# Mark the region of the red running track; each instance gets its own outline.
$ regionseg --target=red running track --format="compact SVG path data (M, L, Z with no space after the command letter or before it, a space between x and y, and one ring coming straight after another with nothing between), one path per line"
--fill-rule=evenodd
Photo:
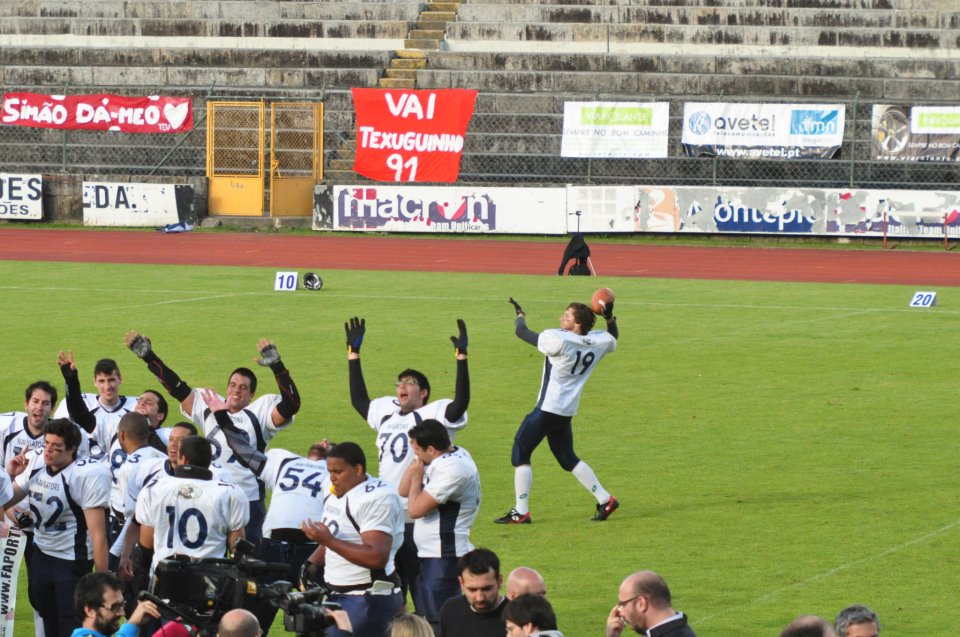
M165 234L149 231L79 230L34 228L0 228L0 260L255 266L322 270L340 269L436 271L555 275L563 251L564 243L473 239L433 238L344 234L311 236L258 233L199 233ZM594 265L601 276L886 284L960 286L960 254L930 251L793 248L656 246L594 241L589 239Z

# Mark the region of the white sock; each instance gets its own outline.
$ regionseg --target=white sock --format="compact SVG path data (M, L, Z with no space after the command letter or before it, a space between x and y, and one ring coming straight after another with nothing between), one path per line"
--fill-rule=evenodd
M515 509L522 515L529 513L529 494L532 484L532 465L522 465L515 468L515 484L516 500Z
M45 637L45 632L42 618L38 612L34 609L34 615L35 637Z
M606 503L610 499L610 495L601 485L591 467L581 460L572 471L573 474L584 487L591 492L600 504Z

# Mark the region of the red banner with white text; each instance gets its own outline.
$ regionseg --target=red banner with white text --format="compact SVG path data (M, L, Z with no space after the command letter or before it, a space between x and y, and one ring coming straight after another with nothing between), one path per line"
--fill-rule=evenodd
M191 99L183 97L155 96L133 98L107 94L75 95L52 95L29 93L5 93L0 108L0 124L42 128L116 131L130 133L174 133L192 130L193 124Z
M356 88L352 90L356 116L357 132L357 148L353 171L376 181L407 182L455 182L458 177L466 130L473 113L477 91L460 89L420 90L360 89Z

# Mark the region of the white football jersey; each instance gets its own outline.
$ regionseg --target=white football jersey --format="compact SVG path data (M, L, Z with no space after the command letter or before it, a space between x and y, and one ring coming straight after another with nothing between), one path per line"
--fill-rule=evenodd
M33 458L26 484L26 499L33 521L34 541L37 547L47 555L66 560L93 560L93 546L82 510L108 507L110 476L106 464L92 460L77 460L55 474L42 462L42 451L38 454L41 459L39 466Z
M585 383L600 361L606 354L615 350L617 341L608 331L594 330L585 335L562 329L549 329L540 333L538 339L538 348L546 357L544 362L543 375L539 396L538 408L544 411L563 416L574 416L577 412L578 406Z
M184 555L195 558L224 557L227 551L227 537L230 532L243 528L249 520L249 505L242 492L234 485L216 480L175 477L162 478L147 488L142 490L136 505L136 520L142 525L152 527L154 532L154 549L153 568L164 558L174 555Z
M437 502L437 507L424 516L414 521L414 538L420 558L453 558L460 557L474 548L470 541L470 531L479 509L481 498L480 480L477 468L470 454L464 448L456 447L452 451L433 460L425 469L422 488Z
M87 408L96 420L96 428L91 435L101 448L106 449L112 448L116 439L120 419L127 413L134 410L138 400L136 397L120 396L117 404L112 407L106 407L100 403L98 393L82 393L81 395ZM65 397L60 402L51 418L70 418Z
M8 474L4 471L0 471L0 507L1 507L10 501L14 495L13 490L13 484Z
M446 408L453 400L443 399L428 403L412 412L402 415L396 397L386 396L371 401L368 411L367 420L369 426L377 432L377 439L379 470L379 477L396 488L413 457L407 433L412 427L426 419L435 419L445 426L452 441L456 432L467 425L467 413L455 422L448 421L445 416Z
M361 544L361 533L378 530L392 537L389 559L384 571L387 576L394 572L394 556L404 540L404 516L400 499L394 487L384 481L368 476L366 481L356 486L342 497L327 493L324 503L323 522L335 537L346 542ZM332 550L326 549L324 578L327 583L337 586L350 586L372 583L371 570L354 564Z
M261 477L271 491L270 503L262 528L263 537L269 538L272 530L278 528L299 529L302 522L307 519L318 520L323 518L323 496L330 493L326 460L311 461L284 449L271 449L266 452L266 460Z
M26 421L27 416L26 412L19 411L0 414L0 466L6 467L6 461L20 453L24 448L33 449L42 449L44 445L44 436L42 432L34 437L30 431ZM104 451L94 439L82 429L78 427L81 435L81 442L78 448L77 459L89 458L100 459L104 456Z
M239 486L250 502L263 498L262 484L250 470L244 467L238 462L228 446L213 413L205 404L198 390L194 390L193 414L182 413L192 420L210 441L213 447L213 461L223 466L228 481ZM256 399L241 411L229 415L236 426L247 434L249 442L264 453L268 442L281 430L293 422L291 421L279 427L275 426L272 421L272 412L281 399L280 395L268 394Z
M137 500L147 478L158 463L168 459L166 454L150 446L145 446L129 455L116 474L116 484L111 490L111 508L120 513L126 518L135 514Z

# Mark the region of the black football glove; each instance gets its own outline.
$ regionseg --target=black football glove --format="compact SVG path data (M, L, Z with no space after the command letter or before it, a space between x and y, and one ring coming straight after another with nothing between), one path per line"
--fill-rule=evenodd
M514 307L516 311L516 315L518 315L525 314L518 302L516 302L511 296L509 299L509 303L511 303Z
M614 301L612 300L608 303L602 303L602 315L607 321L613 318Z
M365 319L357 317L353 317L345 324L346 340L349 353L359 353L360 348L365 334Z
M129 349L141 359L146 359L152 351L152 345L150 340L146 337L138 334L129 344Z
M465 323L462 319L458 319L457 322L459 329L459 336L451 336L450 339L454 346L457 354L467 355L468 338Z
M280 356L276 347L274 344L269 344L259 351L261 358L257 359L257 363L262 366L268 367L280 361Z

